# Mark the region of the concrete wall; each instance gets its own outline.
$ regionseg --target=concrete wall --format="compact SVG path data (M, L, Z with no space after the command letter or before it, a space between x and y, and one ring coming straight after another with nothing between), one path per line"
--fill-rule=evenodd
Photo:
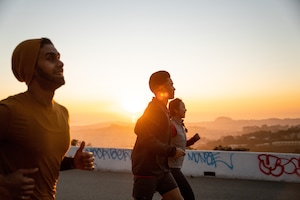
M223 178L251 179L258 180L280 181L293 182L300 182L300 154L267 153L255 152L218 151L187 150L182 170L185 175L197 177L202 176L211 176ZM103 170L121 172L127 172L131 173L131 149L105 148L100 148L86 147L85 151L93 152L95 159L95 170ZM71 147L67 155L72 156L76 153L77 147Z

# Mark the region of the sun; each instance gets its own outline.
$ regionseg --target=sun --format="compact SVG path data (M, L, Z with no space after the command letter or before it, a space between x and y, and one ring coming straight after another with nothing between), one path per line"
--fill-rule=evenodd
M124 110L132 114L135 114L141 112L144 108L144 104L141 100L133 98L132 99L129 95L128 97L122 99L122 106Z
M141 115L148 103L148 97L145 95L141 95L141 93L133 91L127 91L119 95L119 99L118 97L119 104L123 113L125 116L130 118L131 122L136 122L137 118Z
M137 118L143 110L144 109L144 105L141 100L140 102L138 99L136 99L128 97L122 100L122 105L123 109L128 113L126 115L131 118L131 122L134 123L136 122Z

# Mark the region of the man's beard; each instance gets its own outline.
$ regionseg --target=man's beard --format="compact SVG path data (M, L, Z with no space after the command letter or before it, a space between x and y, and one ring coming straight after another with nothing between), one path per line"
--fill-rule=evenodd
M47 90L54 90L60 87L65 84L65 81L63 76L61 77L56 77L53 75L51 75L46 73L38 67L36 67L36 71L37 75L35 77L42 88L43 88Z

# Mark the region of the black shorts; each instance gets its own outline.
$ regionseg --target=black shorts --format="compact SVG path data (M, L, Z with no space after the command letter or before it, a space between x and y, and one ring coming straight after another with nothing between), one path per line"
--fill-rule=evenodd
M134 198L140 200L150 200L154 197L153 196L156 191L160 193L162 195L176 188L177 188L177 184L175 180L170 172L166 172L166 173L156 176L134 176L133 195Z

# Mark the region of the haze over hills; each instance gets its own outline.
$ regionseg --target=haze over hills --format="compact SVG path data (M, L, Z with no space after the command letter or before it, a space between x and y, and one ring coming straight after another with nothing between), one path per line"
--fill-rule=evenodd
M196 143L199 145L195 145L195 148L200 145L212 140L216 140L229 135L235 136L244 134L249 132L249 130L264 126L270 129L283 129L287 127L299 125L300 123L300 118L290 119L283 119L273 118L258 120L234 120L228 117L217 117L214 121L194 123L185 123L188 130L187 136L188 138L192 137L195 133L199 133L202 139ZM94 147L117 148L132 148L134 145L136 137L134 133L134 123L128 123L116 122L114 123L102 123L80 126L71 126L71 139L76 139L80 141L86 141L86 145L87 144Z

